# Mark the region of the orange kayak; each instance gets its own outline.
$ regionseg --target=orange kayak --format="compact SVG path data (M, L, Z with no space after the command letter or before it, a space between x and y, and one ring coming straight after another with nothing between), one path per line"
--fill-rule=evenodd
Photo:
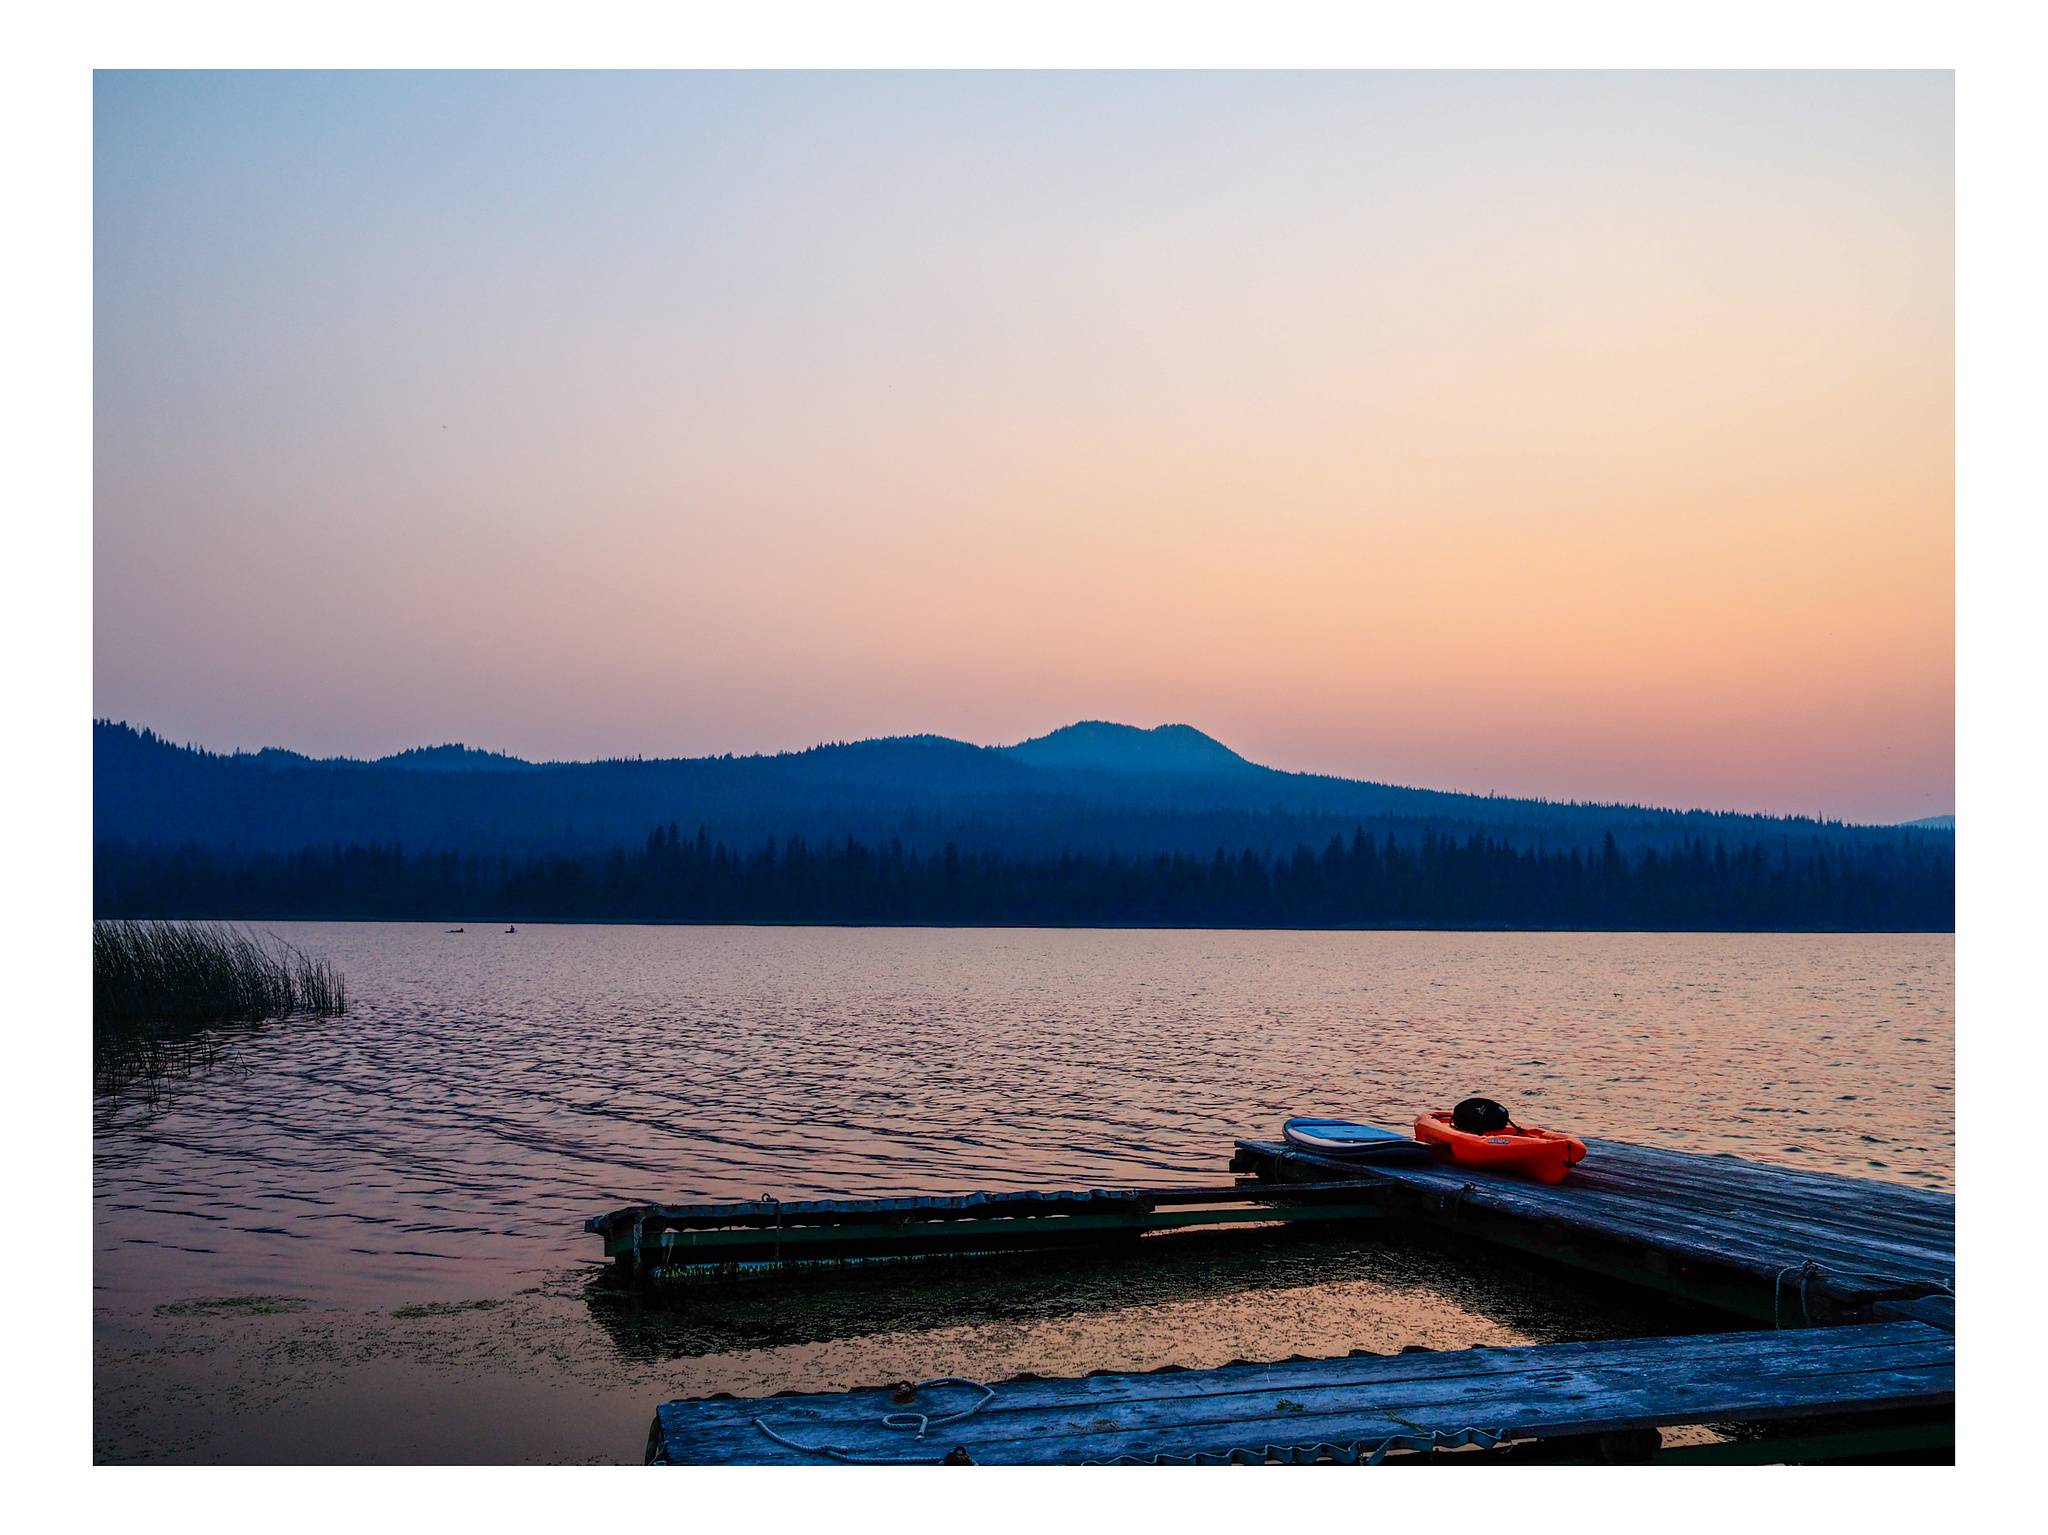
M1552 1184L1562 1181L1569 1166L1582 1160L1587 1151L1583 1143L1573 1137L1542 1129L1511 1127L1492 1134L1481 1135L1459 1130L1452 1125L1450 1111L1420 1114L1415 1122L1415 1138L1447 1149L1453 1162L1499 1171L1521 1173Z

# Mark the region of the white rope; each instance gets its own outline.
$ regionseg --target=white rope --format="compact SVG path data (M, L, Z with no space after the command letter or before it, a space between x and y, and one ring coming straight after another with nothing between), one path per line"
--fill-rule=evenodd
M915 1430L915 1437L922 1441L930 1429L962 1421L974 1415L995 1396L994 1388L978 1381L960 1377L940 1377L914 1383L913 1390L950 1384L967 1386L981 1391L983 1395L964 1411L935 1417L927 1414L908 1412L886 1414L880 1421L885 1428L901 1431ZM942 1464L947 1457L904 1458L864 1456L836 1446L814 1446L801 1444L782 1435L757 1416L750 1422L773 1441L798 1452L855 1464Z
M882 1420L884 1426L892 1429L908 1430L914 1418L917 1426L916 1437L922 1439L930 1427L961 1421L973 1415L995 1395L994 1389L980 1382L960 1377L943 1377L916 1383L914 1389L921 1390L926 1387L944 1384L960 1384L983 1391L983 1396L964 1411L936 1418L916 1413L898 1413L886 1415Z
M1774 1327L1782 1331L1781 1296L1783 1279L1788 1274L1796 1271L1800 1273L1799 1290L1801 1313L1803 1325L1812 1326L1812 1321L1807 1300L1808 1283L1821 1267L1816 1260L1808 1259L1779 1270L1774 1280L1773 1299L1773 1313Z
M1924 1286L1928 1292L1938 1292L1954 1299L1953 1276L1946 1280L1930 1278L1902 1280L1896 1276L1835 1269L1810 1258L1778 1270L1774 1279L1773 1294L1773 1326L1782 1330L1782 1285L1787 1274L1800 1273L1799 1292L1802 1322L1807 1326L1814 1326L1808 1304L1808 1285L1816 1277L1874 1280L1898 1290L1910 1290Z

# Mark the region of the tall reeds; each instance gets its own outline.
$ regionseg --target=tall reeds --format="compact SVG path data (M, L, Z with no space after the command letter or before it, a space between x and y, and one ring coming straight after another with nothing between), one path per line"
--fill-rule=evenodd
M279 938L206 924L122 921L94 922L94 1022L96 1031L188 1026L279 1018L298 1012L329 1015L347 1011L342 977L326 959L313 959Z

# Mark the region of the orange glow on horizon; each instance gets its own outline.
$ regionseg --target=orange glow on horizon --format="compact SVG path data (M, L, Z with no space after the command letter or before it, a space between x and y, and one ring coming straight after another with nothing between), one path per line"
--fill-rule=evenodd
M209 163L193 99L103 84L96 710L221 748L275 744L364 755L455 738L535 757L746 752L921 730L1006 743L1082 718L1191 723L1266 764L1441 788L1896 820L1954 809L1952 90L1948 76L1486 77L836 80L793 107L782 82L719 81L716 112L641 83L550 88L543 126L596 101L586 139L443 155L480 184L459 219L434 214L429 172L311 167L307 189L233 187L254 202L313 198L255 290L223 299L199 267L231 224L153 201L151 131ZM699 163L689 125L709 111L738 148ZM324 98L314 117L396 111L398 107ZM1043 159L1017 148L1018 120L1044 121ZM782 110L809 113L815 138L774 127ZM630 116L658 149L605 137Z

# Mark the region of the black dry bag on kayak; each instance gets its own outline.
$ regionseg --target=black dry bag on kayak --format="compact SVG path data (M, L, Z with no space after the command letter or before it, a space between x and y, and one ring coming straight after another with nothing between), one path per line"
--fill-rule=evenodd
M1490 1099L1475 1097L1458 1102L1452 1113L1452 1124L1455 1129L1473 1134L1486 1135L1498 1133L1511 1127L1510 1114L1504 1106Z

